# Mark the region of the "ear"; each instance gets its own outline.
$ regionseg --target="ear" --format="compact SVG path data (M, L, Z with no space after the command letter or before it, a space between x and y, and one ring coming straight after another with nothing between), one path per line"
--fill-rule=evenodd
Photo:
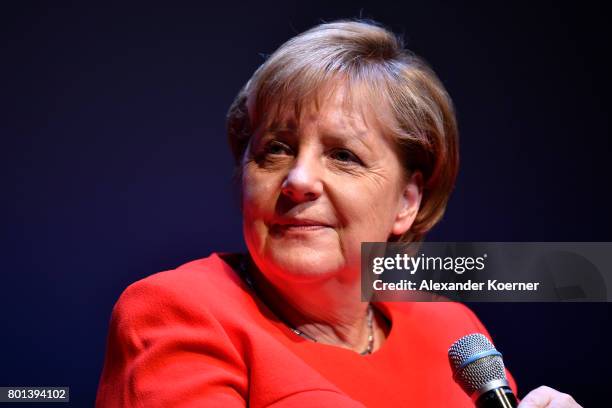
M409 230L413 223L419 210L422 197L423 183L423 179L422 175L419 171L415 171L411 175L403 190L402 196L400 197L399 208L392 229L392 234L395 235L400 236Z

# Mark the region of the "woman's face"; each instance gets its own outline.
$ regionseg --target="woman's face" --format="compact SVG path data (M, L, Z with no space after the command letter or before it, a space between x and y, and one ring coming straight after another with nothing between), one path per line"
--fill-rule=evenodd
M310 280L334 276L346 279L358 279L361 242L387 241L391 234L400 235L409 229L417 213L421 198L419 174L407 178L394 148L393 142L383 135L372 113L355 97L350 105L345 103L345 87L339 87L316 106L304 106L298 125L288 112L285 118L276 118L276 124L260 130L252 137L243 162L242 188L244 233L249 252L260 269L266 275L273 274L283 279Z

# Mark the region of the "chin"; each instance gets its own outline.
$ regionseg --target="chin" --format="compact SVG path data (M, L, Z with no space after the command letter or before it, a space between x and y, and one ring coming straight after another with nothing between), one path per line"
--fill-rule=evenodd
M345 263L340 253L332 251L328 249L324 251L307 248L288 248L265 255L272 273L283 279L302 281L313 281L330 278L339 274L345 267Z

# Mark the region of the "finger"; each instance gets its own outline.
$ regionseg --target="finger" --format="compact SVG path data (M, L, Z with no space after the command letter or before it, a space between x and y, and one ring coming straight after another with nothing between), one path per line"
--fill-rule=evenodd
M583 408L569 395L558 391L552 388L545 386L541 386L528 393L519 405L519 408Z
M582 408L569 394L559 393L553 397L551 402L547 408Z
M518 407L519 408L547 408L551 401L554 394L551 392L558 392L550 387L544 386L540 386L527 394L522 400Z

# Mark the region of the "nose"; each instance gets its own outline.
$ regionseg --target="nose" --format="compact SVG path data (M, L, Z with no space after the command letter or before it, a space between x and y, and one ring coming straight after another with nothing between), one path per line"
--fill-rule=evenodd
M299 202L312 201L318 198L323 192L323 183L321 179L321 174L322 170L320 164L315 157L304 155L299 157L289 171L282 184L281 188L281 192L295 202Z

